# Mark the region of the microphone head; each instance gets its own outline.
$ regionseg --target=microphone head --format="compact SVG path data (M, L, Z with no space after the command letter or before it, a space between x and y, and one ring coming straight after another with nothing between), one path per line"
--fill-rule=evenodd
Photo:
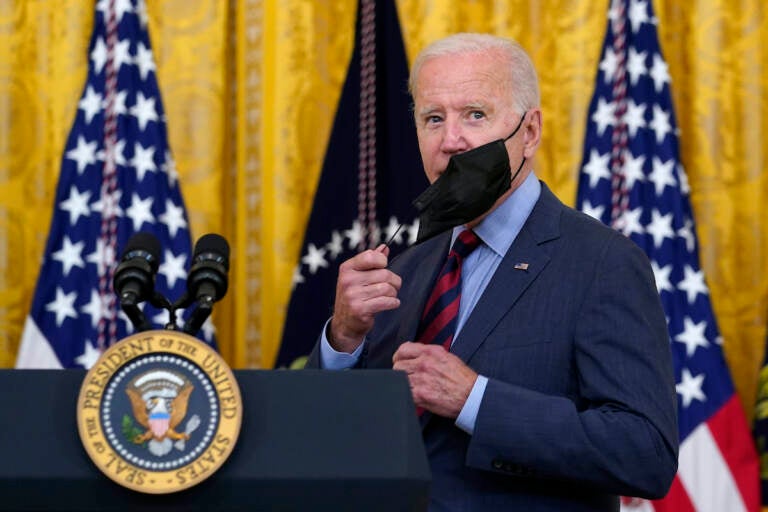
M127 242L119 264L115 270L113 280L113 288L120 299L121 305L135 305L150 298L154 289L154 280L159 267L160 249L160 242L152 233L140 232L133 235Z
M192 263L187 280L188 297L198 300L204 299L213 302L221 299L226 293L228 286L228 279L227 274L229 267L229 245L223 237L217 234L206 234L199 239L194 248Z
M151 265L154 271L157 271L159 263L161 248L160 242L152 233L146 232L138 232L131 236L127 242L121 257L122 262L128 261L134 258L143 258Z
M193 262L208 261L213 261L222 265L228 272L229 266L229 258L230 250L228 242L220 235L211 233L202 236L196 243L193 254Z

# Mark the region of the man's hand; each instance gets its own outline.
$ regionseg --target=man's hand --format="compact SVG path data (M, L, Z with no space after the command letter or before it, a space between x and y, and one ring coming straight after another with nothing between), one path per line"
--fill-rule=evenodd
M401 285L401 277L387 269L389 250L383 243L374 250L367 250L342 263L339 269L333 317L330 326L330 343L335 350L349 353L356 349L373 326L375 315L380 312L397 308L400 304L397 294Z
M463 407L477 378L477 374L455 355L445 350L441 345L406 342L401 345L393 356L393 369L407 372L414 401L416 405L444 417L456 419Z

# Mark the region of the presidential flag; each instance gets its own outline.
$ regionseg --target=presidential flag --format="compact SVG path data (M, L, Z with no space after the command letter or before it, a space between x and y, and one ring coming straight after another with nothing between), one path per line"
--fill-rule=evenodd
M189 225L179 186L178 177L168 145L164 113L156 76L156 69L147 29L147 16L143 0L100 0L96 6L93 32L90 44L87 80L63 154L49 234L30 313L26 320L16 366L20 368L90 368L104 349L132 332L132 326L120 309L112 287L114 269L127 240L136 232L152 232L159 240L163 249L155 289L173 301L183 293L191 248ZM169 323L168 313L146 306L145 315L157 329ZM205 339L212 342L212 331L208 323L204 330Z
M622 502L625 510L690 511L750 511L759 509L757 459L744 413L737 396L723 355L722 342L714 316L707 285L701 268L686 175L679 159L678 136L670 91L670 76L658 44L657 23L650 0L613 0L608 15L608 25L593 98L591 102L576 206L592 216L622 232L644 249L651 262L663 306L667 316L678 398L680 450L678 473L666 498L655 502L629 499Z
M389 242L390 259L415 241L418 226L417 213L411 202L428 184L421 166L407 85L408 69L395 3L390 1L360 0L357 15L355 45L336 114L300 256L293 277L293 287L276 366L301 366L304 357L309 354L332 310L338 265L361 250Z

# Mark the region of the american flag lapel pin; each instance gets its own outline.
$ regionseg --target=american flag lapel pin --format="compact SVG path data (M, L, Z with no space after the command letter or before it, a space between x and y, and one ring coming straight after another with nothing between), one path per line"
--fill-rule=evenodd
M517 263L514 265L514 269L519 270L528 270L529 265L528 263L520 262L522 263Z

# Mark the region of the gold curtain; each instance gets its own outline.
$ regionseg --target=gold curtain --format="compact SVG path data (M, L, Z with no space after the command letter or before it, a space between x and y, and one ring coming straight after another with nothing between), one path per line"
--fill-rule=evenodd
M150 28L171 141L195 238L206 232L221 232L232 244L230 291L214 315L223 356L236 368L271 366L276 353L295 266L337 102L353 46L356 0L147 0ZM765 172L768 129L768 20L761 0L678 2L674 0L655 0L662 49L669 65L681 141L681 157L689 178L702 260L735 383L750 417L768 321L768 260L766 210L768 178ZM94 0L60 0L54 3L13 0L0 3L0 305L0 366L12 366L34 286L47 233L61 153L84 82ZM529 50L540 72L545 128L536 171L567 204L574 202L588 104L591 96L604 32L608 0L396 0L409 59L431 39L456 31L485 31L515 37Z

